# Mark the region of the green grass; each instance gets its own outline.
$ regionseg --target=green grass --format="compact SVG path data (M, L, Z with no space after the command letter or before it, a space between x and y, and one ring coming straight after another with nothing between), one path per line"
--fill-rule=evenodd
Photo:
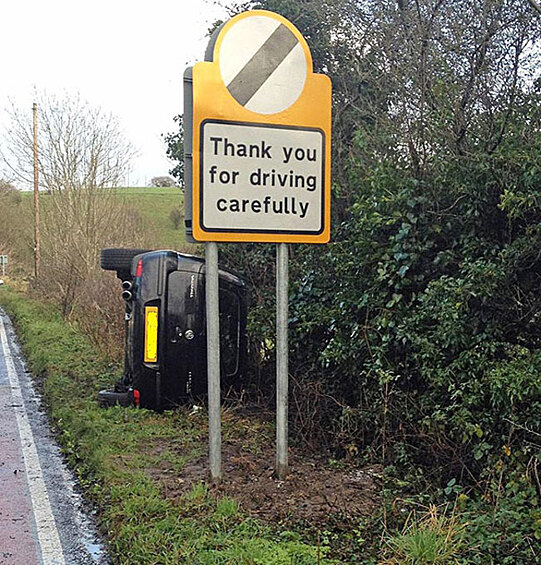
M144 410L115 408L99 409L96 399L97 390L111 385L117 377L119 369L103 359L82 334L65 322L53 306L40 303L2 287L0 291L0 305L6 309L14 321L31 369L43 386L44 397L64 452L86 492L97 503L102 528L107 534L113 559L120 564L175 564L312 565L332 562L319 557L317 548L303 543L297 534L291 532L277 533L243 514L235 500L213 496L204 484L199 484L186 494L173 500L166 498L158 481L148 473L165 458L176 472L189 460L200 455L207 441L206 418L204 411L192 417L186 409L160 414ZM174 445L164 452L157 447ZM228 418L224 426L235 424Z
M185 243L184 230L184 198L182 190L177 187L158 188L138 187L117 188L116 191L119 198L123 199L138 212L143 223L143 228L150 245L154 247L169 248L181 251L194 252L195 246L190 246ZM179 229L175 229L169 214L176 208L181 209L182 219Z
M124 195L155 195L159 194L166 195L173 195L177 197L182 194L182 190L178 187L120 187L115 190Z
M183 191L177 187L161 187L157 188L147 187L120 187L113 190L117 193L119 199L123 200L136 211L140 218L144 235L144 246L156 248L167 248L197 254L197 246L185 243L184 218L184 198ZM179 229L175 229L169 214L176 208L181 209L182 219ZM22 193L25 206L32 206L33 192L28 192ZM40 194L41 205L46 205L47 199L47 194Z
M454 515L447 516L444 511L440 512L435 506L431 506L421 518L415 516L407 523L402 532L390 537L387 542L392 557L384 562L390 565L450 565L458 563L458 559L465 545L464 524L460 524Z

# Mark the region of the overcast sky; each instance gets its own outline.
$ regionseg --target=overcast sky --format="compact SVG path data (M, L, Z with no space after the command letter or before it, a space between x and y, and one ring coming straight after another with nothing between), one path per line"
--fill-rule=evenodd
M4 110L12 98L18 106L31 108L35 89L53 94L78 93L93 106L98 106L118 117L127 137L141 153L134 161L129 185L144 185L154 176L165 175L172 166L166 158L161 134L174 130L173 116L182 112L182 78L185 67L203 59L207 41L206 32L213 22L226 17L225 5L231 4L228 0L175 0L94 0L87 2L79 0L0 0L0 19L2 26L0 37L0 129L5 123Z

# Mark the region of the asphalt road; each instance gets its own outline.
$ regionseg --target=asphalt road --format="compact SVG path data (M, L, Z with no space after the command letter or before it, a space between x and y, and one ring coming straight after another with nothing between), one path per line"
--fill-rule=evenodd
M79 493L76 482L63 460L61 452L53 437L40 398L26 369L10 321L0 308L0 565L92 565L109 563L104 546L97 532L91 512Z

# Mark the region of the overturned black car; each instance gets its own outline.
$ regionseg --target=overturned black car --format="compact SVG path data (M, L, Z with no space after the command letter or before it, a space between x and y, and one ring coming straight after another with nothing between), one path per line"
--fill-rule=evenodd
M206 314L205 305L205 264L203 259L169 250L150 251L138 249L113 248L101 250L101 265L102 269L115 271L122 282L122 296L126 303L125 318L125 350L124 373L113 391L99 391L100 405L134 405L158 411L174 407L206 394L207 386ZM222 386L236 386L241 382L246 354L246 318L247 314L246 285L238 275L226 269L219 269L219 295Z

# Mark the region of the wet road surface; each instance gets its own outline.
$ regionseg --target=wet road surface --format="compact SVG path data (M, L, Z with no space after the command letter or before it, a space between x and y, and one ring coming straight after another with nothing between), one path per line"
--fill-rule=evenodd
M20 353L11 324L4 312L0 308L0 565L93 565L110 563L86 505L77 490L76 482L64 463L60 450L51 433L45 412Z

